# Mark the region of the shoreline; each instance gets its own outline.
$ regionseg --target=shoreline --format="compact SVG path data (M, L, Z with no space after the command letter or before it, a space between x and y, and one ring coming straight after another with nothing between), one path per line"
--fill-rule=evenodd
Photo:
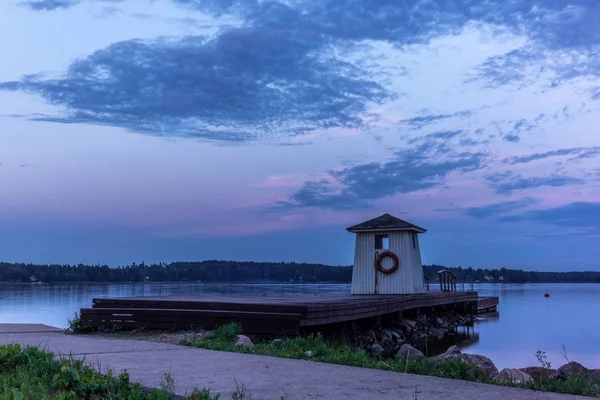
M13 282L1 281L0 286L34 286L57 285L137 285L141 284L148 285L173 284L192 285L288 285L351 285L351 282L326 281L327 282L271 281L221 281L209 282L187 281L147 281L143 282L123 281L85 281L63 282L54 281L50 282L35 283L27 282ZM552 285L575 284L596 284L600 286L600 282L576 281L566 281L562 282L471 282L457 283L457 287L464 285L486 285L503 286L516 285L520 286L531 285ZM434 287L440 283L431 281L430 285Z

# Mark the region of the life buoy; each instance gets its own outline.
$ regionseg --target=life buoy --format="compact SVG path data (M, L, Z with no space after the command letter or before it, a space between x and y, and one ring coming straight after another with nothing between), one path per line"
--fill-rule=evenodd
M378 254L375 261L375 266L377 270L385 274L390 274L396 271L399 265L399 261L398 256L389 250L387 250ZM392 258L393 262L393 266L389 268L384 268L382 265L382 260L387 257Z

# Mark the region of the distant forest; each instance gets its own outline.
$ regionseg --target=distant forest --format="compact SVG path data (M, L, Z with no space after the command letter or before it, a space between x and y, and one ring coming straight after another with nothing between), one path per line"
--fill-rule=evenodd
M199 262L180 262L152 264L141 263L112 268L105 265L41 265L17 263L0 263L0 283L25 283L38 281L52 283L77 282L210 282L262 282L347 283L351 282L352 268L348 266L329 266L320 264L218 261L210 260ZM562 282L600 282L600 272L540 272L506 269L479 269L456 267L446 267L438 265L424 266L424 273L430 277L432 283L437 281L437 272L443 269L448 269L454 273L459 283L492 282L516 283L539 282L545 283Z

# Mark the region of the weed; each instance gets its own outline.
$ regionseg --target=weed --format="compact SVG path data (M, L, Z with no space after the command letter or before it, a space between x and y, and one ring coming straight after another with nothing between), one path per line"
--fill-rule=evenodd
M236 388L235 392L232 395L232 400L250 400L253 398L248 390L242 383L241 387L237 381L238 380L235 380Z
M84 331L83 327L82 326L80 317L76 312L73 319L68 319L68 329L70 332L77 333Z
M186 400L219 400L221 394L217 394L213 396L211 395L210 390L206 389L204 389L200 390L196 389L191 394L186 397Z
M540 350L539 349L536 353L536 357L541 366L546 369L551 369L551 363L547 360L547 356L545 352Z
M169 372L163 374L163 379L160 384L161 389L167 394L169 395L170 399L175 399L176 395L176 390L173 375Z
M17 344L0 345L0 399L28 400L33 399L56 400L99 400L103 399L118 400L170 400L175 398L173 392L165 389L156 389L151 391L143 390L139 384L129 382L129 375L125 372L115 376L109 371L103 374L88 365L82 360L77 360L72 357L56 359L52 353L43 351L36 347L29 347L23 348ZM196 390L192 394L191 400L219 400L219 395L210 397L210 392Z

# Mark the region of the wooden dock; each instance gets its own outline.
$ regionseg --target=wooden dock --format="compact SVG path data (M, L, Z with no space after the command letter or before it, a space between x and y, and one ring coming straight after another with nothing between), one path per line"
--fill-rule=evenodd
M479 314L493 312L497 311L497 307L499 303L499 298L496 296L482 296L478 298L477 310Z
M82 308L80 314L81 322L84 327L107 328L118 326L122 328L169 329L209 329L232 322L240 323L245 333L269 335L297 335L306 329L338 323L359 321L372 318L379 323L380 317L393 316L399 317L400 313L413 314L440 309L476 313L478 306L478 292L431 292L420 294L400 295L329 295L274 297L189 296L142 297L124 298L94 298L92 308Z

